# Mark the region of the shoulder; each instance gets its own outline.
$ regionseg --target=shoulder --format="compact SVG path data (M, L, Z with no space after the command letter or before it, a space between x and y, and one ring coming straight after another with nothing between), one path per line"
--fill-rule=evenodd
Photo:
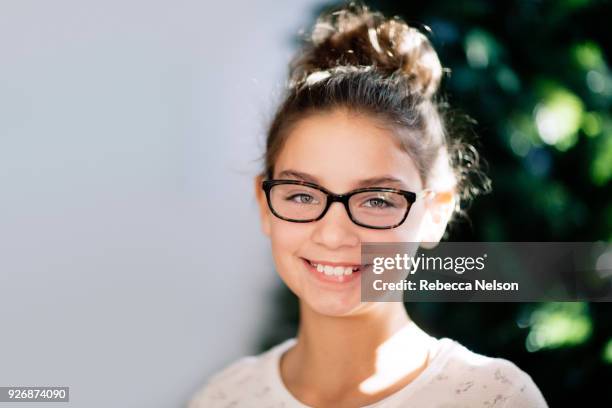
M276 355L291 344L292 339L289 339L258 355L255 355L243 357L230 364L209 378L205 384L198 390L194 394L188 402L187 408L208 408L227 405L239 400L244 396L257 391L258 388L265 387L265 382L272 373L268 372L272 369Z
M188 404L188 408L200 408L212 406L217 403L227 400L232 395L228 392L245 378L248 382L248 376L252 374L257 364L257 357L253 356L248 356L240 359L234 362L209 378L207 382L194 394Z
M447 383L453 389L456 396L463 394L470 395L477 398L481 398L483 403L489 402L490 406L509 407L547 407L545 400L531 376L521 369L514 363L506 359L488 356L474 352L454 340L446 338L441 339L440 354L446 354L442 360L442 365L436 379Z

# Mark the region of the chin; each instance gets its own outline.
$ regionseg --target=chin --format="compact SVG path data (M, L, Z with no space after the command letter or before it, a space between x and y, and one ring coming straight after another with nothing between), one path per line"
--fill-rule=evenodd
M356 314L360 309L362 305L359 298L350 300L339 298L322 298L322 294L316 299L311 300L307 299L303 300L309 308L319 314L332 317L338 317Z
M300 302L311 310L321 315L333 317L347 316L358 313L363 307L361 300L361 292L358 278L349 283L345 283L339 284L335 283L321 282L312 276L316 275L313 271L309 271L303 260L299 257L287 262L279 262L278 272L281 278L291 291L298 297Z

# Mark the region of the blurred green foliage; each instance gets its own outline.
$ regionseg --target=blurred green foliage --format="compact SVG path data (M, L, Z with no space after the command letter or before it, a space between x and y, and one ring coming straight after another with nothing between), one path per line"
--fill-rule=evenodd
M406 1L366 1L369 6L390 16L398 15L428 34L444 66L451 70L444 79L441 90L453 107L459 108L477 121L473 129L480 139L478 149L489 164L488 174L492 181L492 193L476 199L469 211L469 220L452 229L449 241L612 241L612 114L612 74L610 68L612 5L607 1L581 0L545 1L528 0ZM432 335L453 338L479 353L510 359L531 375L551 406L583 406L589 398L599 406L612 406L612 394L608 388L612 381L612 303L422 303L406 304L411 317ZM277 316L261 343L262 350L296 333L298 314L297 300L284 286L276 292ZM313 18L322 11L339 3L328 3L313 11Z

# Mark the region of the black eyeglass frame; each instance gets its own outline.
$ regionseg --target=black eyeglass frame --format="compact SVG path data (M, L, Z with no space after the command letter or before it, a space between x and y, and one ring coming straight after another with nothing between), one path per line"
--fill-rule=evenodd
M351 221L357 225L362 227L374 229L391 229L400 226L405 220L413 204L420 198L431 192L429 189L424 190L419 193L398 189L386 187L370 187L353 190L343 194L336 194L331 192L323 187L313 183L298 180L280 179L273 179L262 181L262 189L264 190L269 208L274 215L279 218L286 221L300 223L305 223L317 221L323 218L329 209L332 203L339 202L343 204ZM407 201L408 205L402 218L398 223L390 226L373 226L361 223L354 219L349 206L349 201L352 196L359 193L372 191L381 192L389 192L401 194ZM327 196L325 207L319 216L315 218L304 220L298 220L284 217L276 212L271 202L271 196L270 192L273 186L285 184L301 185L319 190Z

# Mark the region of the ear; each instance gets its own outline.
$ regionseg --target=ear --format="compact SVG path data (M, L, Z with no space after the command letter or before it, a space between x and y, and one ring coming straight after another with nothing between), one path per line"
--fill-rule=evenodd
M263 176L259 175L254 178L254 190L259 209L259 212L262 232L267 236L270 236L270 230L271 216L266 197L265 193L262 187Z
M421 247L428 249L434 248L438 244L442 237L455 207L456 201L454 191L438 191L425 199L426 210L422 227Z

